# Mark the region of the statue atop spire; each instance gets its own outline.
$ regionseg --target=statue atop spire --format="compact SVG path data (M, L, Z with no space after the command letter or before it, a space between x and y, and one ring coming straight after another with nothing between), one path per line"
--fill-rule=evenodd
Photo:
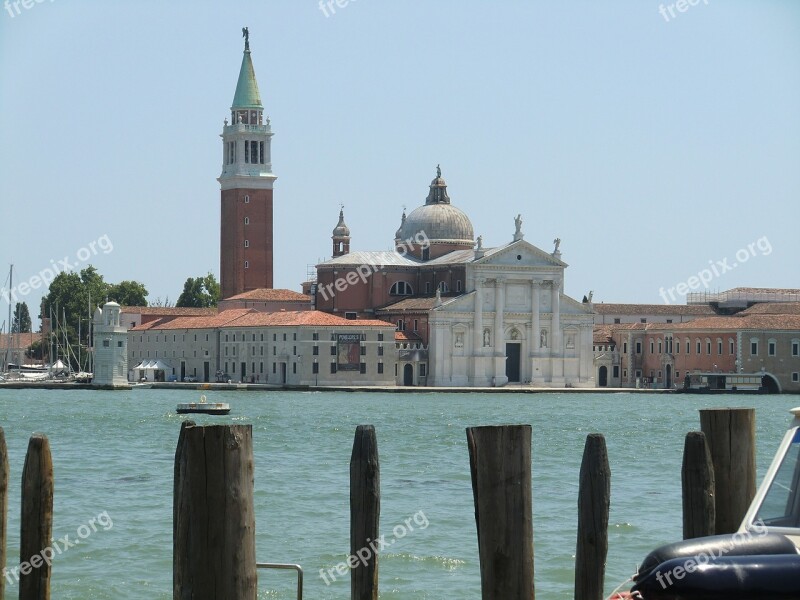
M245 39L245 51L248 52L250 51L249 42L249 28L247 27L243 27L242 32L242 34Z
M442 176L442 174L441 169L439 164L437 164L437 178L441 178Z

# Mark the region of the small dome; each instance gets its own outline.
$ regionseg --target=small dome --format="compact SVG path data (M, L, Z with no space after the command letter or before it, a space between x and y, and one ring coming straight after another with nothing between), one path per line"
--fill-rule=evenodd
M348 227L344 222L343 209L340 209L339 221L337 225L334 229L332 233L332 237L350 237L350 231Z

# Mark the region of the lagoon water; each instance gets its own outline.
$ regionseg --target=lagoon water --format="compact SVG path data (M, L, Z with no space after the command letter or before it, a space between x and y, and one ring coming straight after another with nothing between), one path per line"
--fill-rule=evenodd
M259 562L300 562L306 573L305 597L312 600L349 598L349 576L325 583L318 573L346 560L349 550L349 462L355 427L366 422L376 426L381 464L382 509L380 530L391 540L394 527L417 515L414 528L381 554L380 576L381 599L479 600L480 596L479 566L465 430L466 426L525 422L533 425L533 474L535 573L537 599L572 599L579 468L586 434L597 431L606 434L612 473L612 503L606 588L608 593L633 573L636 564L654 547L681 538L680 468L685 433L699 428L698 408L717 406L752 406L757 408L758 478L762 477L790 420L788 409L800 402L792 396L716 396L633 394L415 394L271 391L267 392L206 392L210 401L230 402L233 411L227 417L191 416L198 423L251 423L254 429L257 553ZM51 596L60 600L171 599L173 459L180 426L185 417L175 414L176 403L196 400L200 392L160 390L117 392L0 390L0 424L5 430L11 468L9 506L8 567L18 565L20 478L30 433L45 432L50 439L55 471L54 537L85 535L80 544L54 558ZM294 599L294 573L259 570L259 599ZM80 527L105 512L94 532ZM6 584L6 598L17 598L17 586Z

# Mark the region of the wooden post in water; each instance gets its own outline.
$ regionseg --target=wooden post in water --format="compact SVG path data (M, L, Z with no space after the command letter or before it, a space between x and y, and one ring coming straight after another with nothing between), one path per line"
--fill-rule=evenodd
M578 522L575 579L575 600L604 600L603 590L605 570L608 548L608 530L610 503L610 480L611 476L605 439L602 434L594 433L587 436L580 472L580 478L578 502Z
M7 498L9 467L7 452L7 447L3 428L0 426L0 572L6 567L7 509ZM0 576L0 599L5 598L4 593L5 577Z
M175 457L174 516L173 600L255 600L257 596L254 501L254 469L251 425L222 425L200 426L187 422L182 425Z
M751 408L700 409L701 428L706 437L714 469L715 489L715 534L724 534L736 532L755 494L756 488L755 465L755 411Z
M19 600L49 600L52 551L51 547L52 531L54 483L52 459L48 438L42 434L35 434L30 438L22 475L19 596Z
M375 428L371 425L359 425L356 430L350 465L350 500L351 522L350 534L351 600L378 600L378 558L376 549L379 537L380 497L380 469ZM354 556L359 561L354 564Z
M685 441L682 470L683 538L688 539L712 535L715 533L715 486L714 469L705 433L695 431L687 434Z
M467 428L467 432L478 541L481 579L482 600L533 600L535 596L533 579L534 565L531 476L531 425L506 425Z

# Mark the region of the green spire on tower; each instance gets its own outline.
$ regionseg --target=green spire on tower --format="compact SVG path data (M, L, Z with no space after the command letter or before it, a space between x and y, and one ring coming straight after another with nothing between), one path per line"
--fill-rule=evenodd
M254 69L252 62L249 45L249 32L248 28L243 28L243 37L245 37L245 46L243 58L232 107L232 109L245 108L250 109L254 108L263 109Z

